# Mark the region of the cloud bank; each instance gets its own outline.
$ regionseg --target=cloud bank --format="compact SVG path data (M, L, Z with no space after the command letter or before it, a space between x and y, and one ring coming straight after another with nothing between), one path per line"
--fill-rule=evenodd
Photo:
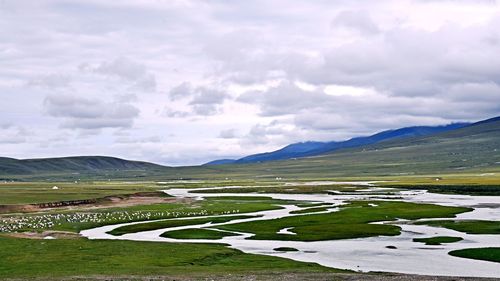
M21 1L8 0L0 2L0 92L3 108L0 114L0 155L20 158L91 154L100 154L152 161L173 165L198 164L217 158L237 157L252 153L273 150L292 142L312 140L339 140L404 126L445 124L455 121L473 121L500 115L500 11L497 1L286 1L282 0L230 1L174 1L130 0L115 2L105 1L61 0Z

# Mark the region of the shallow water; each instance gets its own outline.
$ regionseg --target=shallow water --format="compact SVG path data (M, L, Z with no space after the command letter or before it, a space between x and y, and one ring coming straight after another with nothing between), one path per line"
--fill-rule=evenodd
M500 247L500 235L471 235L443 228L407 224L403 221L390 222L403 228L401 235L327 241L308 242L288 241L246 240L253 234L242 233L238 236L229 236L219 240L183 240L159 237L166 231L214 226L248 221L263 220L292 216L291 211L303 209L293 205L284 205L284 209L252 213L263 217L237 220L225 223L193 225L114 236L105 233L123 225L135 224L140 222L106 226L82 231L81 234L91 239L115 239L141 241L154 241L190 243L225 243L244 252L284 257L299 261L314 262L325 266L360 271L378 271L433 275L487 277L500 277L500 267L498 263L453 257L447 252L458 249L484 247ZM271 197L275 199L324 202L339 206L349 200L356 199L386 200L390 197L399 201L429 203L450 206L472 207L475 211L459 214L456 219L500 220L500 197L490 196L446 195L429 193L423 190L415 191L403 191L395 195L345 194L279 194L229 193L191 194L189 189L169 189L164 192L177 197L190 197L200 199L221 196L256 196ZM450 236L463 237L462 241L434 246L429 246L422 243L412 242L413 238L431 237L432 236ZM298 252L279 252L272 250L278 247L290 247L298 249ZM279 232L294 235L288 227ZM362 182L363 187L372 186L374 182ZM380 188L374 187L363 191L380 191ZM338 184L354 184L347 181Z

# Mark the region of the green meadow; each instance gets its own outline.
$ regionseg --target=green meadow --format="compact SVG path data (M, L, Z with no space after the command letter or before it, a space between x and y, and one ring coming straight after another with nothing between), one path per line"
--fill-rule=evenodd
M392 236L400 234L400 227L389 224L369 224L373 222L394 220L398 218L415 220L414 219L442 217L453 217L457 214L469 211L472 209L457 207L448 207L429 204L420 204L392 201L355 201L343 207L338 212L293 216L270 220L264 220L223 225L216 227L224 230L251 233L256 234L249 239L267 240L317 241L366 237L384 235ZM296 235L279 234L279 229L290 228Z
M47 278L71 276L94 276L98 275L107 276L149 276L153 275L184 276L206 276L212 274L223 274L270 272L339 272L338 270L322 267L315 264L298 262L282 258L248 254L221 245L164 243L121 241L90 241L85 239L57 240L37 240L0 237L0 278Z
M348 181L381 181L376 185L395 189L372 192L364 191L367 187L354 184L312 185L306 182L319 180L314 178L286 181L272 179L153 181L28 182L0 183L0 278L55 278L73 276L130 276L163 275L187 277L214 274L312 272L340 272L335 269L276 257L246 254L219 244L162 243L102 240L90 240L76 237L47 240L21 238L18 234L43 233L47 231L61 231L75 233L99 226L133 222L137 223L113 229L110 234L117 235L182 226L194 226L188 229L165 231L161 238L218 240L242 232L253 234L249 239L296 241L320 241L341 239L400 235L401 228L389 222L399 219L422 220L417 223L448 228L468 233L500 234L498 221L453 221L455 215L472 210L468 208L451 207L429 204L401 202L397 197L380 200L347 200L333 212L334 205L304 200L278 200L265 196L272 193L295 194L359 194L388 196L400 190L429 189L438 193L459 193L479 195L489 195L498 193L500 180L497 175L482 176L457 174L448 175L357 177L329 178L325 180ZM199 192L214 193L239 193L245 196L215 196L203 200L189 199L178 200L159 191L170 188L195 189ZM256 217L255 212L283 209L282 205L293 205L302 209L291 212L291 217L236 223L232 221ZM34 206L38 204L66 202L76 200L90 200L85 204L63 208L11 211L13 207ZM497 249L473 249L450 254L467 258L495 260ZM429 237L421 239L415 239L415 243L434 245L457 242L459 237ZM131 205L119 204L142 194L159 201L140 201ZM278 247L275 251L284 253L298 250L290 247ZM224 224L197 228L194 224ZM286 228L297 235L277 233ZM10 229L1 227L17 224L18 228ZM441 218L438 220L424 220L428 218ZM237 190L228 187L240 186Z
M473 259L496 262L500 263L500 248L469 248L471 249L466 249L451 251L449 254L453 256L472 259Z
M463 238L459 237L439 236L435 237L421 238L414 238L413 241L416 242L424 243L427 245L439 245L443 244L450 243L458 242L463 240Z

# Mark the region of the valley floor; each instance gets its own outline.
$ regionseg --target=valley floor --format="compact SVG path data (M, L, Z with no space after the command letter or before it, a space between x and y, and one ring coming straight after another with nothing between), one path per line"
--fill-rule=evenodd
M407 178L401 177L371 181L365 179L282 181L205 181L58 183L0 183L0 261L0 279L5 280L222 280L348 280L496 280L459 277L432 277L423 275L487 276L500 278L500 195L500 177L495 174L480 177L442 175ZM409 274L370 273L378 271L404 272Z

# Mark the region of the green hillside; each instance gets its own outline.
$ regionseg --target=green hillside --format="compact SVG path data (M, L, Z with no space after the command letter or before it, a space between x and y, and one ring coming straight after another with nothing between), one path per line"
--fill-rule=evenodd
M222 165L217 167L224 173L249 174L264 176L292 177L299 176L321 177L391 175L402 175L483 171L483 172L500 170L500 118L495 118L455 130L427 137L420 137L401 140L390 141L354 149L346 149L318 156L291 160L244 165Z
M5 177L12 176L39 176L72 174L76 176L79 174L82 176L91 175L105 175L135 172L136 173L157 171L166 169L166 167L150 163L137 161L131 161L112 157L98 156L79 156L77 157L51 158L41 159L30 159L20 160L9 158L0 158L0 175Z
M62 179L73 180L77 178L106 179L148 179L155 180L178 179L271 178L279 177L288 178L316 178L389 176L454 173L487 173L493 171L500 171L500 118L494 118L451 131L427 137L417 137L383 142L357 148L339 150L334 152L317 156L288 160L249 164L232 164L212 166L167 167L145 162L130 161L116 158L95 156L20 160L8 158L0 158L0 179L20 179L31 180Z

